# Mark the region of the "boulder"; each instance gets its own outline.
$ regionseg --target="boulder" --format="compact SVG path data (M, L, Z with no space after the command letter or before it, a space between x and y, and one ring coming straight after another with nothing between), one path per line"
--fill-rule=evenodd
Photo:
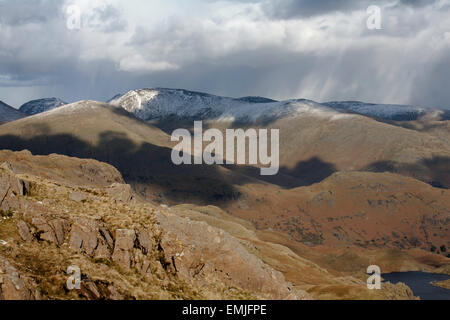
M85 218L79 218L72 226L70 241L70 248L93 257L101 259L110 259L114 248L114 241L107 225L98 220Z
M43 240L49 241L50 242L57 243L56 235L55 235L54 231L50 225L45 218L41 217L37 217L32 219L32 225L36 227L37 231L37 235L38 239Z
M65 237L68 232L70 228L70 223L63 219L55 219L49 222L52 227L55 235L57 245L61 245L64 243Z
M124 229L116 229L116 238L114 250L112 257L112 259L122 267L126 268L130 268L134 261L133 250L135 244L136 238L136 233L134 230Z
M152 240L152 235L148 230L142 229L138 231L137 235L138 245L144 255L145 255L149 254L152 250L153 245Z
M90 221L86 219L82 219L72 226L70 241L70 248L93 257L96 250L98 246L97 230L97 226L94 221Z
M22 196L26 194L26 183L22 180L16 177L11 171L4 169L0 169L0 210L7 212L16 209L20 206L18 196Z
M133 198L133 193L132 189L130 185L124 184L114 183L116 184L113 184L106 190L109 196L117 201L124 202L128 202L132 200Z
M97 248L95 252L95 257L101 259L110 259L113 251L114 245L114 241L110 232L104 225L103 227L99 227L98 232L99 230L98 239L98 244Z
M32 224L36 227L39 239L44 240L55 243L59 246L63 244L66 235L70 227L70 225L66 220L62 219L54 219L49 221L41 215L40 217L36 217L32 218Z
M22 239L23 240L27 242L31 242L32 238L32 235L28 226L23 220L20 220L17 225L19 234Z

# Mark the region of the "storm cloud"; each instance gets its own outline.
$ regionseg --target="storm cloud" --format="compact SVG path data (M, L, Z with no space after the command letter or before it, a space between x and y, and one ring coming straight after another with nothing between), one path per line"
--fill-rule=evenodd
M0 99L17 107L30 99L53 96L69 101L85 99L106 100L117 94L131 89L147 87L176 87L230 96L259 95L277 99L306 98L318 101L341 100L358 100L383 103L401 103L437 107L450 107L450 92L447 88L450 78L450 0L423 1L419 0L394 0L376 1L354 0L328 1L298 0L248 1L177 0L173 1L151 0L128 0L16 1L0 0ZM381 30L369 30L366 25L368 17L367 7L374 4L381 8ZM73 18L67 8L74 5L81 11L79 28L68 28L68 19Z

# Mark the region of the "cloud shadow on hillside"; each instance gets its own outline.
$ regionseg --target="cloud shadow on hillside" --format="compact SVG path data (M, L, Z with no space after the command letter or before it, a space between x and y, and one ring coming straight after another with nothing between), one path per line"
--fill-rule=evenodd
M124 134L109 131L101 133L98 145L91 145L69 134L49 134L50 130L44 126L38 130L43 133L27 138L11 135L0 136L0 149L8 149L14 151L28 150L37 155L48 155L54 153L74 157L95 159L112 165L120 171L126 182L132 184L139 192L152 192L152 186L157 186L158 193L162 199L174 202L191 202L195 203L226 202L238 199L242 194L233 186L248 183L246 176L225 176L219 166L193 165L174 165L171 160L171 149L146 143L137 145Z
M435 156L435 157L427 159L423 159L415 163L402 163L391 161L382 161L374 163L366 167L364 171L377 172L390 172L412 177L429 184L434 187L446 189L450 189L450 158L448 157Z
M244 175L266 182L277 185L283 188L288 189L306 186L321 182L336 172L338 171L333 164L322 161L319 157L314 157L308 160L298 162L294 168L290 168L285 166L280 167L279 174L272 176L264 176L260 175L260 168L249 166L223 165L224 167Z

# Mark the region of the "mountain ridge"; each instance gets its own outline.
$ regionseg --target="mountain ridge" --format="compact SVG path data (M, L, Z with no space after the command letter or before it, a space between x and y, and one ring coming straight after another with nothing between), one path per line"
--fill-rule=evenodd
M231 98L180 89L155 88L153 89L144 89L132 90L122 95L117 95L108 102L113 105L121 107L145 121L157 121L169 118L207 120L251 122L265 122L284 117L295 116L308 113L333 117L341 113L311 100L301 99L296 99L281 101L276 101L268 98L258 97Z
M236 98L183 89L158 87L131 90L123 94L117 94L106 102L123 108L145 121L160 121L165 119L206 120L216 119L227 120L232 120L240 122L265 122L284 117L295 116L307 112L307 106L319 109L323 112L340 114L348 116L353 115L360 115L388 121L412 122L428 116L434 119L443 120L450 120L450 109L425 107L410 105L370 103L359 101L342 101L318 102L306 99L289 99L279 101L260 96L248 96ZM28 115L33 115L52 110L68 103L58 98L43 98L29 101L20 107L18 111ZM6 122L10 119L17 119L9 117L2 122Z
M22 112L28 115L33 115L51 110L67 104L67 103L58 98L52 97L54 98L43 98L29 101L22 105L19 109Z
M26 117L26 114L25 114L3 102L4 101L0 101L0 124L6 123L12 121L13 121Z
M258 96L253 96L234 98L181 89L164 88L156 87L131 90L123 94L116 95L107 102L122 107L145 121L159 120L173 116L184 118L195 117L205 119L226 118L235 117L235 121L244 118L255 119L254 112L258 114L263 107L268 117L273 116L281 108L293 103L310 103L322 108L328 108L332 111L345 114L349 113L387 120L404 121L411 121L416 120L427 115L439 113L443 114L446 120L448 109L441 108L422 107L411 105L368 103L359 101L334 101L321 103L306 99L289 99L280 101ZM239 112L235 109L247 109L247 115L244 111ZM296 114L291 111L282 114ZM260 108L254 108L256 104Z

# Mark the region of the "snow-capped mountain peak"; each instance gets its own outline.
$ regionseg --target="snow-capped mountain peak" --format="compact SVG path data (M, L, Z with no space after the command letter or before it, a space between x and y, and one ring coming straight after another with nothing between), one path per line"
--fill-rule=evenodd
M144 120L149 121L163 118L171 116L188 117L197 117L202 118L206 116L210 116L219 115L226 107L230 107L239 104L247 104L247 103L230 98L221 97L202 93L178 89L155 88L153 89L142 89L130 91L109 101L112 105L120 106Z
M284 117L309 115L335 117L340 113L330 108L309 100L289 100L280 102L262 97L251 97L237 98L223 97L209 94L178 89L155 88L148 89L133 90L113 98L108 102L114 105L119 106L132 113L142 120L151 122L166 119L184 119L230 121L251 122L276 120Z
M51 110L62 106L67 104L67 103L57 98L45 98L43 99L39 99L30 101L21 106L19 110L24 113L29 115L33 115Z

